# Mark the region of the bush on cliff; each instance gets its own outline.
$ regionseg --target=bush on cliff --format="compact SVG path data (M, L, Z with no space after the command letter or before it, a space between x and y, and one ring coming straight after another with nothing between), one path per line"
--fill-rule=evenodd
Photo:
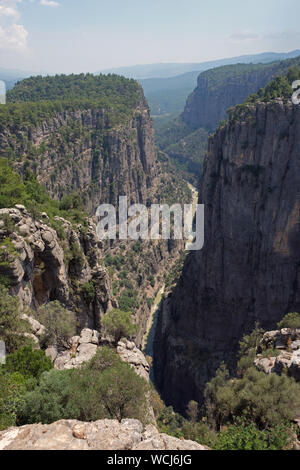
M105 334L113 337L115 345L116 346L122 337L130 338L132 336L137 332L136 327L133 323L131 317L131 313L122 311L118 309L114 309L106 314L102 320L102 324Z
M22 313L18 298L10 296L8 289L1 285L0 286L0 340L4 341L6 346L6 352L11 353L15 351L20 347L27 344L31 341L26 337L24 335L29 332L29 323L21 318Z
M32 347L27 345L18 349L18 350L11 354L7 356L6 361L4 368L9 374L15 373L19 373L26 379L35 378L33 379L39 380L42 374L47 371L51 370L54 367L50 358L46 356L45 352L41 350L33 350Z
M270 429L279 424L291 421L295 418L300 407L300 385L296 383L293 379L284 375L280 376L273 374L267 375L263 372L259 372L253 367L248 369L241 379L236 378L230 379L229 374L224 365L218 371L216 376L207 386L205 392L205 403L206 413L210 423L219 429L226 423L232 423L239 417L244 416L248 422L254 423L260 430Z
M300 317L299 313L295 313L297 312L293 313L289 313L278 323L278 327L280 330L286 328L294 330L300 328Z
M115 352L105 348L102 352L97 353L96 357L80 369L60 371L54 370L44 373L41 377L40 384L33 391L26 393L23 401L18 408L18 419L20 424L41 422L47 424L62 419L76 419L88 422L106 418L121 420L125 418L131 418L140 419L143 423L148 421L146 396L148 392L148 384L136 374L134 370L127 364L122 362Z
M59 301L53 301L39 308L36 314L36 316L40 323L45 326L46 330L41 339L41 343L44 348L51 346L67 346L68 340L69 339L76 334L76 315L62 306Z
M17 373L9 374L0 365L0 431L5 429L11 426L16 426L17 412L23 397L26 391L26 380L21 374Z
M15 206L15 204L20 204L24 205L34 218L40 218L41 212L46 212L50 218L50 223L55 230L59 228L58 223L53 217L59 216L76 223L84 224L86 218L86 214L82 207L82 203L79 200L79 195L74 195L70 196L72 206L66 209L67 206L56 201L51 198L44 187L40 185L32 173L26 172L24 179L12 169L6 158L0 158L0 208L10 208Z

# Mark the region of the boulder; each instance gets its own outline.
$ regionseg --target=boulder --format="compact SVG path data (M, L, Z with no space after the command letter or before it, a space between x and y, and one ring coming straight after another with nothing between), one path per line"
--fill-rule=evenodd
M136 347L135 343L125 340L119 342L117 348L117 352L121 359L131 365L138 375L145 379L149 382L149 377L150 367L143 353Z

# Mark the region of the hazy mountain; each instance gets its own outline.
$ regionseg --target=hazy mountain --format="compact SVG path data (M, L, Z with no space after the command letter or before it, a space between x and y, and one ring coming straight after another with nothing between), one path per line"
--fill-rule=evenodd
M24 71L11 69L0 68L0 80L4 81L6 84L7 89L11 89L15 84L17 82L23 79L32 75L33 75L33 73L28 71Z
M161 116L169 114L174 116L179 114L183 111L187 97L193 91L197 84L197 78L199 74L207 70L221 66L232 65L239 63L249 64L250 63L256 64L260 63L264 64L272 62L296 57L300 55L300 49L289 53L265 53L254 55L248 55L197 64L158 64L150 66L138 66L111 70L111 72L122 74L125 76L138 79L142 85L153 116ZM143 75L152 74L154 78L139 78ZM174 76L163 77L165 73ZM181 70L181 74L177 73Z
M275 60L281 60L289 58L293 58L300 55L300 49L286 53L279 53L269 52L253 55L245 55L237 57L199 63L161 63L114 68L100 71L105 74L111 73L120 74L128 78L142 79L151 78L168 78L184 74L188 72L203 71L214 67L241 62L244 63L264 63L271 62Z

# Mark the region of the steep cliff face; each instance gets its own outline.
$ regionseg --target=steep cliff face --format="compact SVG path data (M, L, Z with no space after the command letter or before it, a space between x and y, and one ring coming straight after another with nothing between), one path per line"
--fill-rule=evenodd
M222 361L233 367L240 337L251 330L257 320L265 330L272 329L285 313L300 310L300 251L299 247L300 223L300 188L299 183L300 159L300 107L277 100L270 103L259 103L247 106L238 121L232 120L218 130L210 142L200 189L199 202L205 204L205 244L203 250L189 254L180 280L172 296L165 303L159 322L156 338L155 368L157 383L167 401L181 411L185 410L187 402L192 399L201 401L204 384L211 378Z
M243 102L249 95L256 92L261 88L265 87L275 76L286 72L289 67L299 64L299 58L273 63L271 64L240 64L221 67L199 74L197 87L189 97L187 101L185 109L182 115L182 120L192 131L201 127L209 131L215 130L219 123L227 117L227 110L231 107Z
M153 128L147 105L143 98L132 118L112 128L103 109L90 109L59 112L36 126L30 128L23 124L16 129L4 128L0 134L0 157L6 157L10 152L14 152L15 166L22 172L29 168L35 172L38 180L48 191L53 198L60 199L65 195L78 190L82 195L87 210L94 215L96 209L100 203L116 203L119 195L127 195L129 200L137 202L147 202L148 191L152 180L156 173L156 153L153 141Z

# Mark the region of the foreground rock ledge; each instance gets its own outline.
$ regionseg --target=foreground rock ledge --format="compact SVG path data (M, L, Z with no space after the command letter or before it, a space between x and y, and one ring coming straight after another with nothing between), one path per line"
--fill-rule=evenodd
M148 425L144 430L142 423L137 420L129 419L124 420L120 423L116 420L107 420L107 419L90 423L86 423L74 420L62 420L49 425L36 424L23 426L18 428L11 428L5 431L0 432L0 450L209 450L208 448L192 441L186 440L181 440L164 434L160 434L153 425Z

